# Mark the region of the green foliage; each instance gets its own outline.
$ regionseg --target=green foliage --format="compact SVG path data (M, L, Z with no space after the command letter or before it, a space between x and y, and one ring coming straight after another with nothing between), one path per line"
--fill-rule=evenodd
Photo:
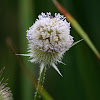
M8 48L6 41L6 40L9 36L15 45L19 53L26 53L27 49L28 45L27 47L26 31L32 24L40 13L43 11L44 12L49 12L49 10L52 14L55 12L59 12L54 5L51 0L10 0L9 2L6 0L4 1L2 0L0 4L1 9L0 10L0 15L1 13L0 20L1 18L0 25L0 68L5 67L4 77L7 79L9 78L8 82L8 86L10 87L14 97L14 100L33 100L34 92L34 87L27 76L20 70L20 66L18 61L16 60L15 56L13 56L11 51ZM64 57L63 62L67 64L66 65L58 64L58 66L60 70L63 75L63 77L62 77L51 67L47 69L44 87L47 91L47 92L43 91L42 97L43 95L46 99L44 100L49 100L48 97L48 92L54 99L55 100L99 100L100 98L100 66L97 60L97 59L91 50L88 46L84 41L83 41L79 43L79 44L67 51ZM100 38L99 40L100 34L100 12L99 14L100 5L99 7L100 1L98 0L58 0L71 14L80 24L82 27L86 32L88 36L100 52ZM23 58L26 63L26 64L36 78L38 77L39 69L38 65L34 65L27 62L28 58L23 57ZM73 28L71 28L71 35L74 37L75 41L80 40L81 38Z

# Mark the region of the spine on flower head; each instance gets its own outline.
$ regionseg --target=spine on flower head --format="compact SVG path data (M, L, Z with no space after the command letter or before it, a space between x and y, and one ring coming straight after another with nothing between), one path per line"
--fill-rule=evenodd
M7 83L6 84L7 79L5 82L3 82L4 78L2 78L0 82L0 100L13 100L12 95L12 94L9 87L6 87ZM6 68L4 66L4 68L0 70L0 78L2 74L4 69Z

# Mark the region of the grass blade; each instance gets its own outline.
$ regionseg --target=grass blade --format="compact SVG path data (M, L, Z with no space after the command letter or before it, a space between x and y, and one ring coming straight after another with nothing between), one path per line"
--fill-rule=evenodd
M75 19L71 16L69 12L64 8L55 0L53 0L53 2L59 11L66 16L66 18L70 23L71 21L71 24L73 27L78 33L85 41L92 50L98 59L100 63L100 55L98 51L95 46L94 46L92 42L86 33Z

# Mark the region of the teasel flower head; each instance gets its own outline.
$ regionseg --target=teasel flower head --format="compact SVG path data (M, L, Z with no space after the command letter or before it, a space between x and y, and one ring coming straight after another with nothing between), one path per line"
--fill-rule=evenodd
M9 87L6 87L7 83L6 84L7 79L5 82L3 82L4 78L2 78L2 80L0 82L0 100L13 100L12 95L12 94ZM5 67L4 68L0 70L0 78L2 74Z
M50 12L45 14L45 13L42 12L41 15L38 16L38 20L37 18L35 22L29 29L30 30L27 30L28 47L28 54L22 54L25 56L30 56L30 62L34 62L42 64L41 65L41 72L43 68L43 66L51 66L55 68L60 75L62 74L60 72L56 65L58 61L59 62L62 63L61 61L64 53L71 47L74 41L72 36L70 34L70 23L67 22L64 16L59 14L55 13L55 15L56 16L52 17Z

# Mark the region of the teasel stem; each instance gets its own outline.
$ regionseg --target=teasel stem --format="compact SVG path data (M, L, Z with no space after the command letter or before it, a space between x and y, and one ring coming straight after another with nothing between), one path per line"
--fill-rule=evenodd
M38 78L38 83L35 94L34 99L35 100L39 100L40 96L40 93L42 90L45 77L46 68L43 64L43 66L41 66L39 79Z

